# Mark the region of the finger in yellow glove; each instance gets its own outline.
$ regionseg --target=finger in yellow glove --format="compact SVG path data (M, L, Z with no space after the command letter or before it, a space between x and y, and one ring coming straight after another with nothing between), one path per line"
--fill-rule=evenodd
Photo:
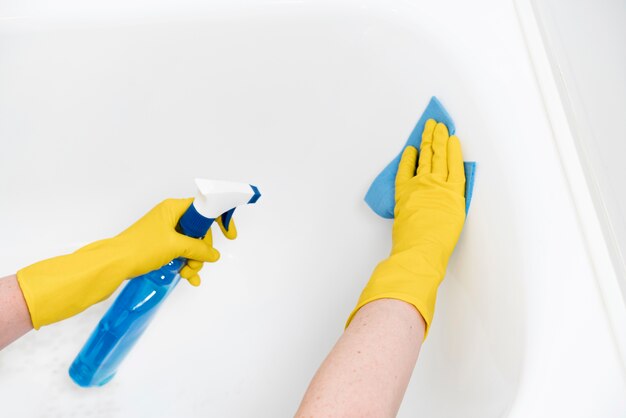
M161 267L176 258L183 257L193 261L195 267L202 262L215 262L219 257L219 253L213 247L210 233L202 240L191 238L177 232L175 228L180 218L193 202L192 198L186 199L169 199L160 203L130 227L115 237L91 243L73 253L41 261L17 271L17 278L29 310L34 329L68 318L109 297L124 280L139 276ZM190 275L188 270L185 275L190 278L198 273Z
M419 160L416 174L417 149L409 145L404 151L396 175L395 216L392 233L392 247L390 256L377 265L347 322L346 328L355 314L364 305L375 300L385 298L399 299L415 306L424 319L427 333L433 317L437 290L444 277L448 261L458 240L465 221L465 177L460 142L456 136L449 136L446 126L431 119L426 122L423 132Z
M187 279L190 284L197 287L202 283L198 272L202 269L204 263L202 261L188 260L185 266L180 273L183 278ZM234 240L237 236L237 230L233 218L230 218L228 230L226 229L222 221L222 217L218 217L216 220L223 234L227 239ZM212 235L210 229L204 239L208 245L212 246Z

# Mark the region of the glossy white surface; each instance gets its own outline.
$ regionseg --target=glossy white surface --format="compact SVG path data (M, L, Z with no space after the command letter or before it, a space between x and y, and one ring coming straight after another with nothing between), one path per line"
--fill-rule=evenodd
M619 265L620 273L624 275L624 255L626 251L626 187L626 166L623 161L626 150L625 132L626 127L626 48L621 47L626 39L626 28L623 23L626 19L626 2L619 0L606 0L599 2L588 0L569 1L565 0L550 0L534 2L535 11L540 15L544 36L554 57L553 64L561 79L563 100L567 103L570 123L576 128L579 147L583 153L588 170L601 201L599 205L601 211L606 212L607 232L616 247L615 262ZM622 290L626 301L626 278L622 278Z
M512 3L493 0L428 2L336 1L308 2L140 2L110 2L93 11L83 2L6 3L0 13L0 170L0 274L10 274L22 265L118 232L164 197L193 195L195 176L236 180L258 184L264 195L257 205L236 212L240 237L235 243L216 238L223 259L203 269L203 287L179 286L114 380L105 388L85 391L71 384L66 370L110 300L74 318L30 334L0 354L0 400L11 416L158 416L276 417L292 415L313 373L335 341L373 266L388 253L391 224L371 213L361 199L374 176L397 153L431 95L437 95L455 119L467 159L478 161L477 183L468 221L442 286L434 323L399 416L452 417L618 417L626 408L623 372Z
M622 139L626 121L622 116L626 111L626 50L616 47L621 39L626 39L626 28L621 24L626 18L626 3L616 0L603 1L597 4L588 0L569 2L565 0L533 1L517 0L533 9L535 24L522 18L524 28L548 113L581 222L595 268L602 295L621 349L623 364L626 364L626 268L624 256L626 252L626 225L623 215L626 205L626 168L622 161L626 146ZM532 40L533 24L540 40ZM545 59L541 57L541 50L545 50Z

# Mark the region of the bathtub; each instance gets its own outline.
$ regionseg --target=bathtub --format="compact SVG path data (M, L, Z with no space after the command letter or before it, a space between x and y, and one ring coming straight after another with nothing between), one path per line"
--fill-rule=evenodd
M376 263L389 253L391 222L374 216L362 200L370 182L401 147L431 95L438 96L455 119L466 159L478 161L476 187L467 222L439 295L435 318L401 409L399 417L620 417L626 414L623 300L611 297L618 281L586 184L571 182L580 175L570 137L555 129L561 101L553 94L530 4L525 1L300 1L113 1L100 4L65 0L28 2L6 1L0 7L0 228L1 234L0 275L10 274L30 262L72 250L91 241L116 234L163 198L193 195L193 177L249 181L265 193L258 204L235 213L240 237L232 243L215 234L221 260L202 269L203 285L197 289L181 283L112 381L103 388L85 390L72 384L66 370L113 298L71 319L29 334L0 353L0 402L3 414L13 417L194 417L279 417L293 414L314 372L341 333L343 324Z

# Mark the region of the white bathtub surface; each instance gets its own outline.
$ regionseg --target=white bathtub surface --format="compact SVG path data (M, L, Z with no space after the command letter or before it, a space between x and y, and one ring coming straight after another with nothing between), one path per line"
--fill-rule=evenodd
M563 131L569 131L573 143L577 149L590 194L593 199L601 230L615 273L618 288L608 290L609 286L603 287L604 299L608 304L624 306L626 301L626 200L626 166L623 161L626 153L626 76L626 49L621 47L626 39L626 2L619 0L607 0L600 2L581 0L574 2L564 0L532 1L537 21L549 59L556 86L568 127ZM623 355L626 360L626 341L623 341ZM626 321L615 328L626 329ZM554 116L555 110L548 110ZM569 175L571 183L574 176Z
M376 263L388 254L391 223L375 216L361 200L370 182L401 147L431 95L437 95L455 119L467 160L478 160L477 182L468 221L441 289L434 324L400 412L400 417L619 417L626 408L624 374L512 3L493 0L420 2L414 1L335 1L149 2L109 2L98 11L84 2L6 2L0 8L0 274L10 274L23 265L119 232L164 197L192 195L194 176L246 181L259 185L264 195L257 205L236 212L240 237L234 242L216 238L223 259L202 271L203 285L197 290L182 282L109 386L88 391L74 386L66 374L69 365L111 300L67 321L31 333L0 354L0 399L3 417L45 417L283 417L294 412L313 373L340 334L344 322Z

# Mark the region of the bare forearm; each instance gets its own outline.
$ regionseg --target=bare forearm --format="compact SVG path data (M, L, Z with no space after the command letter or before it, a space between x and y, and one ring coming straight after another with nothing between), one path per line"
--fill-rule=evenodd
M5 347L32 329L32 325L28 309L15 275L11 275L0 279L0 349Z
M391 299L381 299L363 306L357 313L314 377L297 412L296 417L325 416L350 417L392 417L396 415L407 387L419 353L424 334L424 322L421 316L413 306L403 301Z

